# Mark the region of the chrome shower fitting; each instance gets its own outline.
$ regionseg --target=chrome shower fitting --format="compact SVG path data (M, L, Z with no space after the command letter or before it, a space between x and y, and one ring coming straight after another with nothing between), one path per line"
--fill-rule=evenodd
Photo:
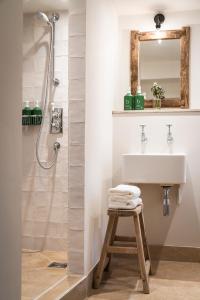
M54 149L56 152L59 148L60 150L60 143L59 142L55 142L54 145Z
M50 18L50 22L52 23L53 37L53 47L52 52L53 50L52 57L52 78L53 84L56 88L60 83L60 80L57 78L55 78L55 24L59 19L59 14L54 12Z
M146 125L144 124L139 125L141 128L141 143L143 144L147 143L148 140L145 134L145 133L144 129Z
M49 92L53 83L54 87L59 86L59 80L54 76L55 70L55 24L59 18L59 14L53 13L51 17L48 17L44 12L40 11L37 14L38 17L45 22L50 26L50 43L48 56L47 58L48 64L44 90L45 92L44 97L43 112L43 116L41 125L38 134L36 142L36 157L39 164L43 169L49 169L53 167L56 163L58 155L58 152L60 148L60 144L56 141L53 145L54 155L51 161L44 161L46 162L41 161L40 156L39 147L41 139L43 127L44 127L44 120L48 113ZM53 123L51 118L51 123L52 133L62 133L62 121L61 117L63 116L61 111L59 115L59 119L55 113Z
M53 134L59 134L63 132L63 109L61 108L56 108L55 109L54 104L52 106L50 120L50 133Z
M53 24L51 23L56 23L59 19L59 14L54 12L51 17L48 17L47 14L41 11L38 11L37 14L38 18L44 21L49 25Z
M55 12L53 13L52 14L52 15L49 20L50 20L50 22L54 23L58 21L60 16L59 15L59 14Z
M168 144L172 144L174 140L174 138L173 138L171 130L172 124L167 124L166 126L168 127L167 142Z
M38 11L37 16L38 18L44 21L49 25L51 25L51 22L47 15L43 12L42 11Z
M51 26L52 36L52 81L54 86L56 87L60 84L60 80L57 78L55 78L55 23L59 20L60 16L57 12L52 13L51 17L48 17L44 12L40 11L38 11L37 15L39 19L40 19L44 21L49 25Z

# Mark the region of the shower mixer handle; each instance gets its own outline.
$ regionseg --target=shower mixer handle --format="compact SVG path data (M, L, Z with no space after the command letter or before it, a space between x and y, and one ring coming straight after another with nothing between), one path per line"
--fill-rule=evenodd
M52 104L51 116L50 121L51 119L50 124L50 133L53 134L58 134L62 133L63 129L63 108L54 108L54 104Z

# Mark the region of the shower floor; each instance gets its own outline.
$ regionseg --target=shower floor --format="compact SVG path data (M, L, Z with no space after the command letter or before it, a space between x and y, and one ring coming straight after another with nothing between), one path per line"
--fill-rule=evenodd
M57 252L47 251L37 252L31 253L28 249L27 253L22 252L22 300L35 300L39 299L44 300L53 300L62 295L70 288L80 280L82 276L68 274L67 269L49 268L48 269L48 265L52 262L67 262L67 256L66 252Z

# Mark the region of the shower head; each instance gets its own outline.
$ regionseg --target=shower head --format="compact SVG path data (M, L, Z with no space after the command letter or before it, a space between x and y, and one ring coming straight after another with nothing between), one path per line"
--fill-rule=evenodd
M39 19L43 20L44 21L49 25L51 25L51 23L48 17L44 12L40 11L38 11L37 15Z

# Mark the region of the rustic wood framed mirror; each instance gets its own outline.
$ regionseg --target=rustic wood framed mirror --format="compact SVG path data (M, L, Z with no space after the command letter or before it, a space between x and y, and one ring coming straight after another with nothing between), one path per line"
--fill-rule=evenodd
M162 107L187 108L189 107L189 57L190 35L190 27L184 27L179 30L173 30L154 32L147 32L131 31L131 86L132 94L135 94L137 89L138 84L141 85L142 91L146 94L145 101L145 107L149 108L153 107L153 96L151 92L151 87L155 81L165 89L165 98L162 102Z

